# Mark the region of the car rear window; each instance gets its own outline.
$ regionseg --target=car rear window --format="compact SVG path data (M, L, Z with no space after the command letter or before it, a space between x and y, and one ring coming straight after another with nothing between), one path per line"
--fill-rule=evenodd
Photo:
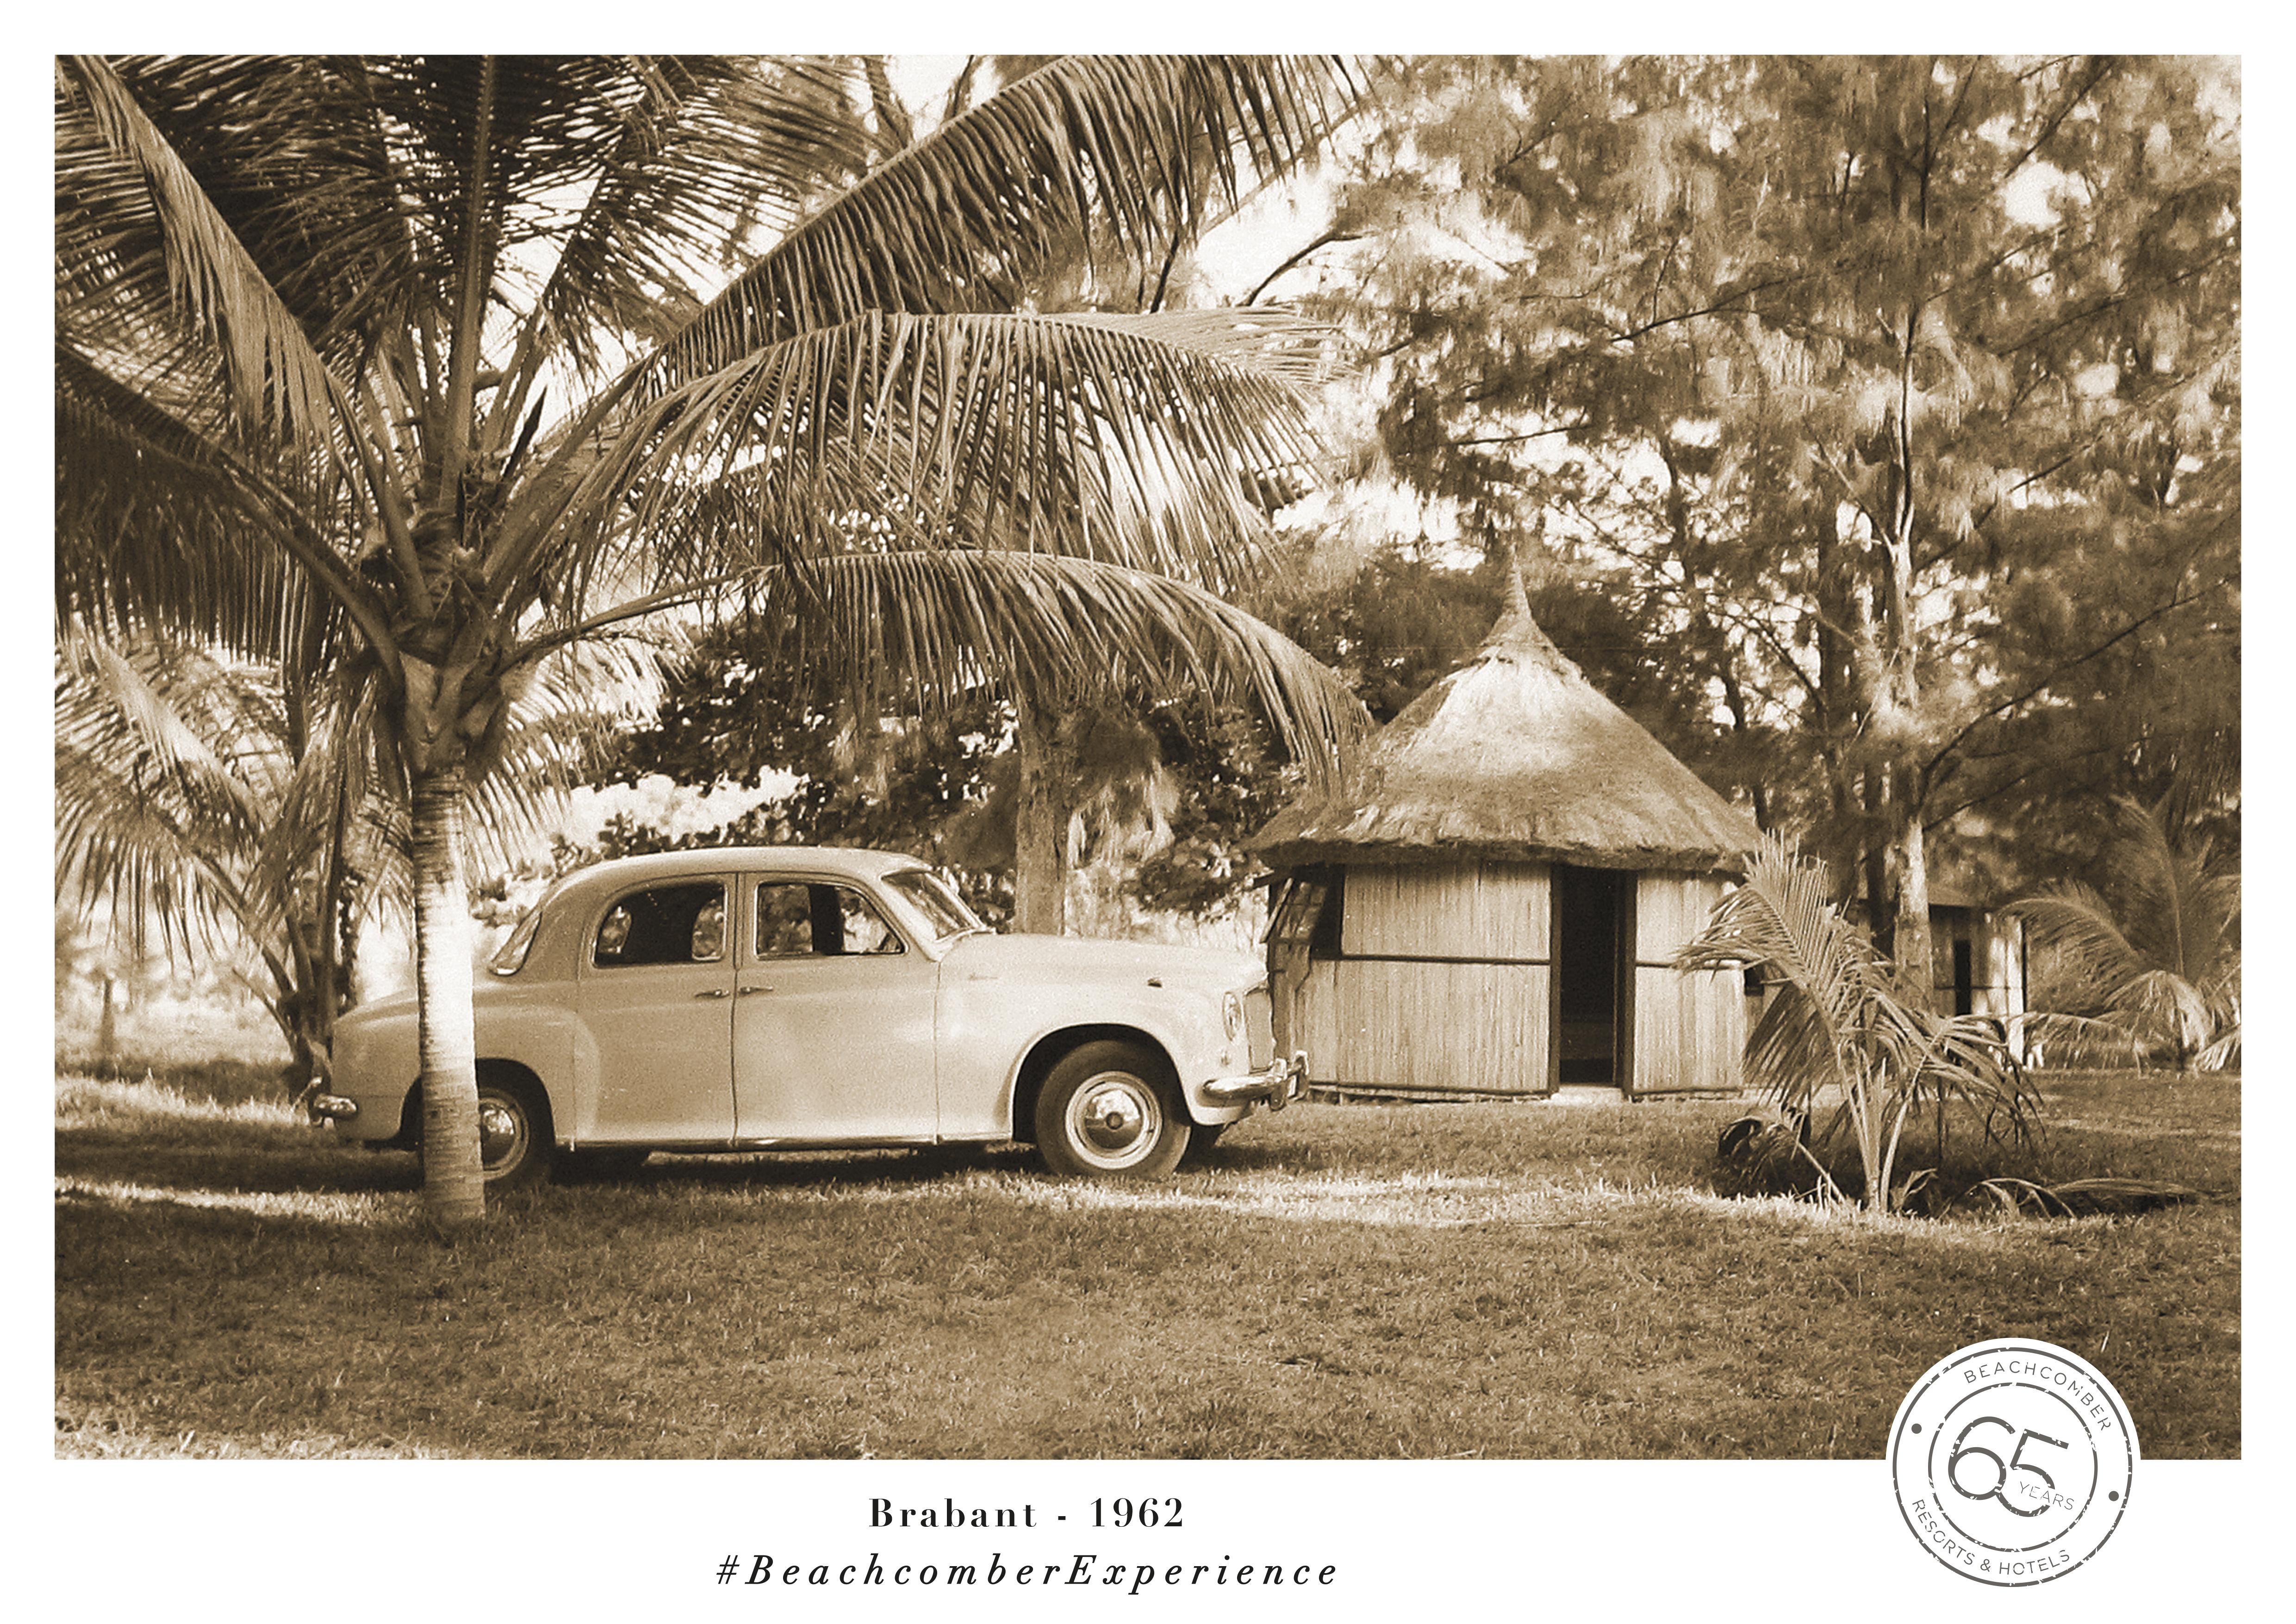
M724 956L726 905L723 883L709 880L664 885L627 894L616 900L600 924L594 949L594 964L602 968L712 962Z

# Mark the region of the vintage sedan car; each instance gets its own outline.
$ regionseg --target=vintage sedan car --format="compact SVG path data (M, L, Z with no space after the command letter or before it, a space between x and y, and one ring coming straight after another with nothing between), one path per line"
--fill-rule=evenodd
M1305 1056L1274 1054L1266 971L1256 958L1214 950L991 933L940 875L912 857L847 849L694 849L608 862L567 875L521 921L474 995L483 1169L491 1184L527 1183L559 1166L635 1164L653 1151L711 1152L1024 1141L1063 1175L1158 1177L1258 1107L1281 1108L1305 1087ZM419 1149L417 1013L412 993L356 1008L337 1023L332 1088L319 1106L349 1138Z

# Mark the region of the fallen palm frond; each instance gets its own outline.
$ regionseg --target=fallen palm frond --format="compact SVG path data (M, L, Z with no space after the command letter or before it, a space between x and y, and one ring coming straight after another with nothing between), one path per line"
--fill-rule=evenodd
M2202 1193L2182 1185L2116 1177L2094 1177L2046 1185L2017 1177L1996 1177L1973 1186L1965 1200L1989 1199L2004 1215L2017 1217L2070 1218L2105 1214L2131 1214L2202 1201Z

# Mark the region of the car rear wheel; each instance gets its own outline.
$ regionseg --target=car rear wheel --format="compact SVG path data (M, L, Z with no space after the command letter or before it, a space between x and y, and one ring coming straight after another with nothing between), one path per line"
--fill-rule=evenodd
M1191 1126L1159 1057L1136 1044L1103 1040L1082 1045L1053 1067L1037 1103L1034 1117L1037 1149L1054 1173L1080 1177L1148 1178L1169 1175L1189 1146Z
M534 1100L531 1090L521 1084L493 1079L481 1079L478 1090L480 1160L487 1187L498 1192L536 1185L548 1175L554 1153L546 1110Z

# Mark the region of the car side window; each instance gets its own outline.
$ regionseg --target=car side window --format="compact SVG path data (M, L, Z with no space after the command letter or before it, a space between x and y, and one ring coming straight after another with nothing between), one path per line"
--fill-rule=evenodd
M757 886L757 956L763 958L899 954L904 945L867 897L849 887L819 882L765 881Z
M712 881L665 885L633 893L618 899L601 923L594 949L593 964L601 968L714 962L722 958L725 946L726 898L722 883Z

